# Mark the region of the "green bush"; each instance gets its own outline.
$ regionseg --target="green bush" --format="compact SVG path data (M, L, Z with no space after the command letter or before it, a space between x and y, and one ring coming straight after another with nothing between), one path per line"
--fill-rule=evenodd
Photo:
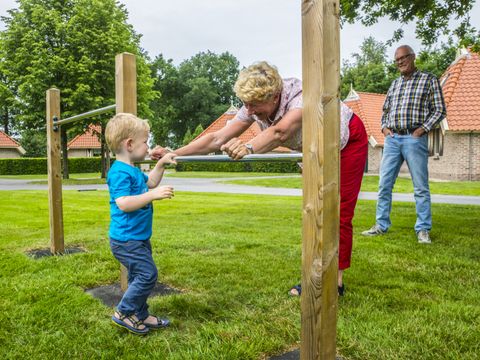
M0 159L0 175L17 175L40 174L47 174L47 158L19 158L17 159ZM69 173L84 173L101 172L101 157L91 157L89 158L69 158Z
M47 174L47 158L18 158L16 159L0 159L0 175L14 175L37 174Z
M232 162L224 163L200 162L198 163L181 163L177 164L176 169L178 171L198 171L221 172L256 172L279 173L299 173L300 171L299 167L296 162L260 162L250 163Z

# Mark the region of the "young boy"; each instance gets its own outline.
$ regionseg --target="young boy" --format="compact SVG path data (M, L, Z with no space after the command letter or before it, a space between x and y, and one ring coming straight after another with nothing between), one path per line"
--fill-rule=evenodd
M112 318L113 323L122 327L133 333L143 335L152 329L165 327L169 325L169 321L149 314L148 310L147 299L157 280L157 269L153 260L150 239L152 232L153 200L171 199L174 195L172 186L158 186L162 178L166 164L175 164L175 154L170 153L160 159L148 176L142 173L138 168L134 166L134 162L143 160L148 152L147 142L148 138L149 126L146 121L142 120L131 114L121 113L116 115L108 122L105 135L108 146L116 155L116 159L109 172L107 181L110 194L110 208L111 220L109 234L111 250L116 259L122 263L128 270L128 281L129 285Z

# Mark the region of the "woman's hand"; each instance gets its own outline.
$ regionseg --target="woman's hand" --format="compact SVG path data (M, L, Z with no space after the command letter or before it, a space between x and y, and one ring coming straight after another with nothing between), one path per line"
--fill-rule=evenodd
M167 154L171 152L168 148L159 146L156 146L154 149L150 150L150 156L152 160L158 160L165 156Z
M238 138L233 138L219 148L221 149L220 150L225 152L234 160L238 160L242 159L245 155L247 155L251 154L250 150L246 147L244 143Z

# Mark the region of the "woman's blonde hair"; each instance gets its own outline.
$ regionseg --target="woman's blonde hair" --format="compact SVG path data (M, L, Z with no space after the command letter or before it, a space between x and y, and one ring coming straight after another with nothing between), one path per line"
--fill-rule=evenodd
M141 119L132 114L126 113L117 113L107 124L105 134L106 141L110 149L115 153L119 152L121 149L121 143L126 139L135 137L141 134L149 132L150 128L146 120Z
M238 98L244 102L263 102L268 101L281 92L283 86L283 82L276 67L271 65L264 61L261 61L253 64L245 69L241 70L234 86L234 90Z

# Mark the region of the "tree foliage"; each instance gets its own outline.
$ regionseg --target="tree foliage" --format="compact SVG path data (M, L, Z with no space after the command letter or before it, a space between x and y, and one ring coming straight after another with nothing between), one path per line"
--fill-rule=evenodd
M152 109L155 114L155 122L152 128L156 144L162 144L174 147L181 145L188 130L191 131L200 125L205 128L220 115L227 110L234 98L233 86L239 71L239 62L235 57L227 52L220 55L207 51L195 55L189 59L182 62L178 67L173 64L172 60L166 60L161 54L152 63L152 70L156 79L155 89L162 95L152 102Z
M434 44L440 35L447 35L453 32L458 38L462 39L463 45L475 44L479 47L480 41L479 37L475 38L467 35L477 33L470 22L470 18L469 13L475 2L474 0L415 1L407 0L390 0L386 1L356 0L340 0L342 20L349 23L353 23L359 21L366 26L370 26L377 22L379 18L386 17L391 20L404 24L415 22L417 35L425 45L430 45ZM392 40L398 40L402 37L403 33L402 29L398 29L393 32L393 36ZM452 30L450 25L453 25L453 20L459 24Z
M351 55L352 61L344 61L342 69L341 96L342 99L346 97L352 87L357 91L379 93L386 93L394 79L398 77L399 73L392 59L388 59L386 53L386 45L372 37L367 37L360 47L360 53L355 53ZM416 57L416 65L418 69L429 72L438 77L440 77L454 60L456 56L457 46L452 40L448 42L436 47L428 47L419 51Z
M7 27L0 34L0 67L9 71L1 74L6 78L1 82L0 89L8 89L17 100L15 104L15 123L18 130L28 136L27 130L45 131L45 91L53 86L61 90L62 118L115 103L115 55L125 51L137 55L138 91L138 109L141 116L148 117L152 115L149 106L156 93L153 89L153 83L146 57L139 45L140 38L127 22L128 14L124 7L113 0L18 0L18 8L9 11L8 16L1 18ZM82 131L89 125L85 122L72 128L75 133ZM105 118L92 120L99 124L105 123Z

